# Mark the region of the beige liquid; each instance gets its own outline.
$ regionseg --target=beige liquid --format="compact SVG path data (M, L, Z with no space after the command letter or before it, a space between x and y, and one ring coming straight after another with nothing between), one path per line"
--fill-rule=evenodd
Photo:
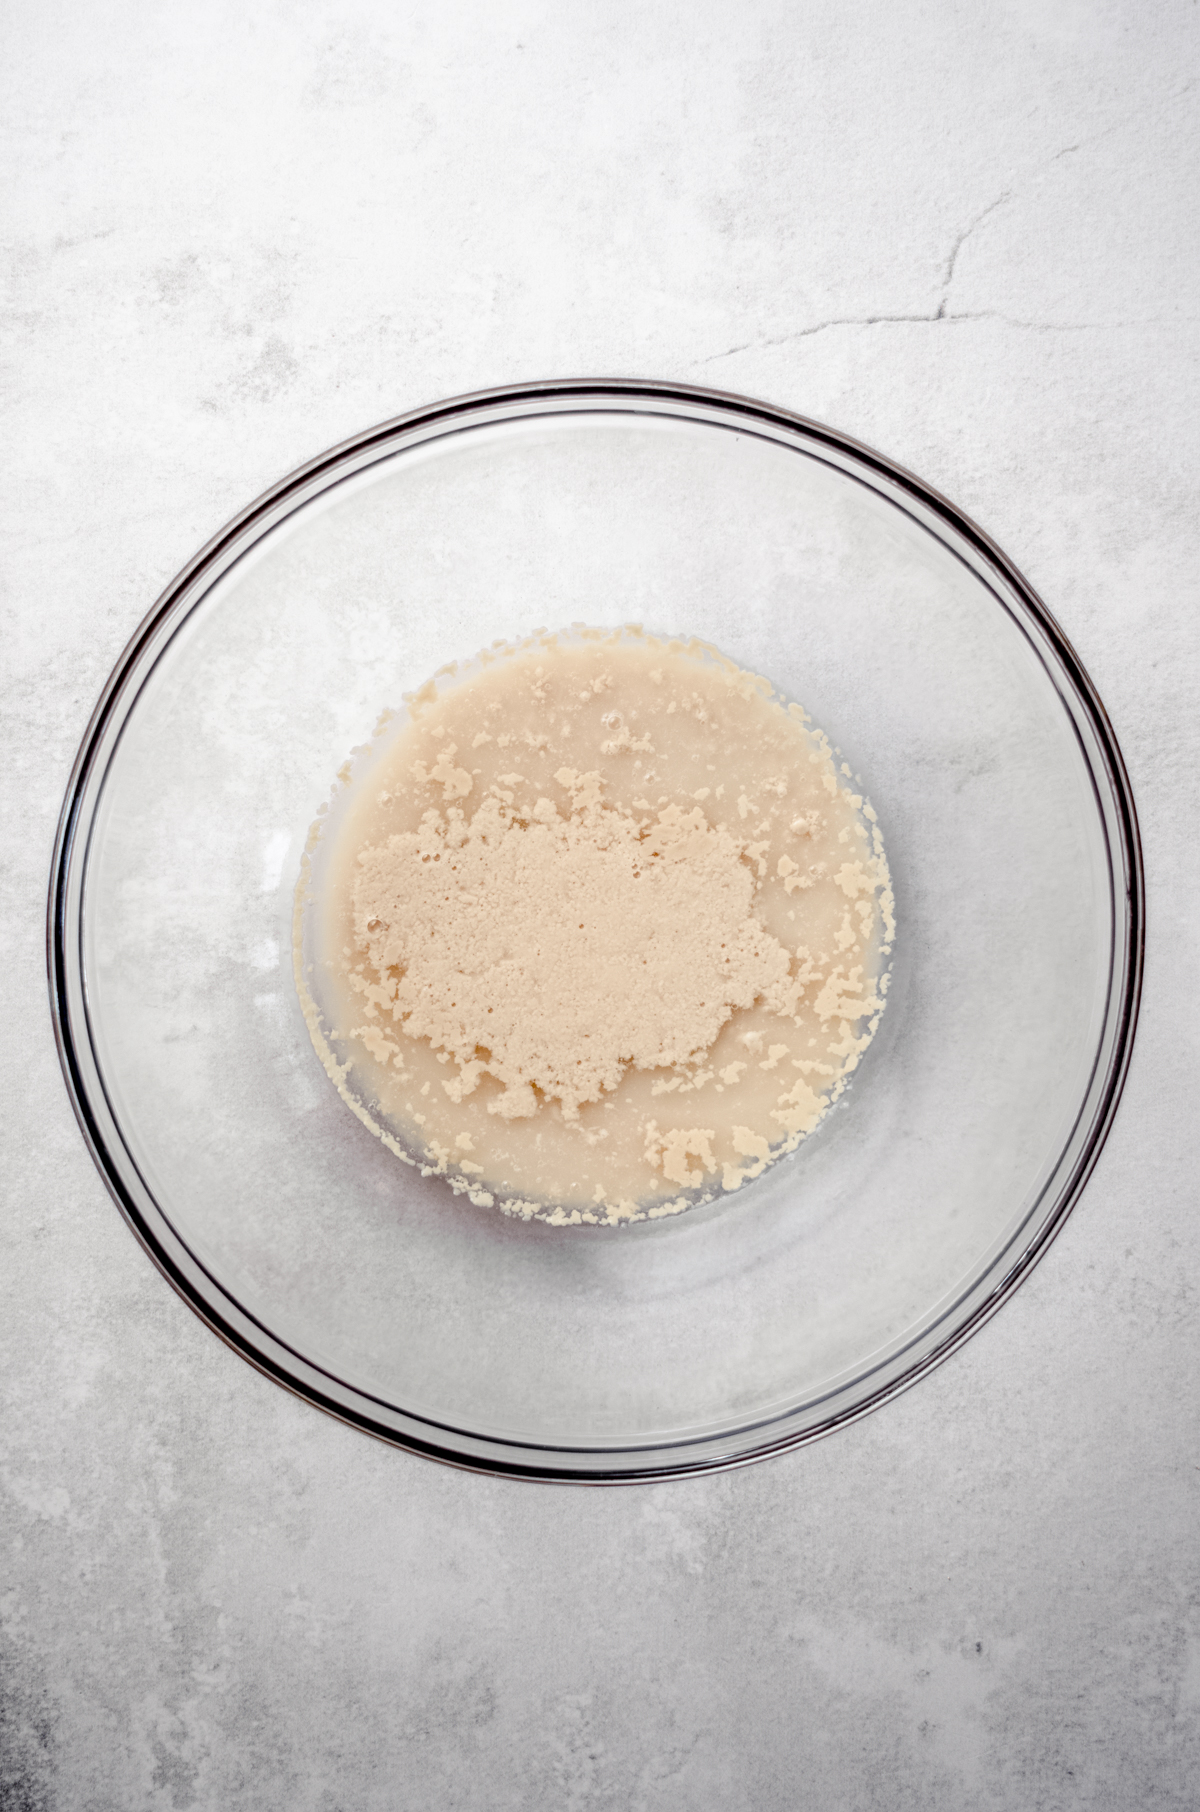
M840 1093L879 1023L894 925L889 873L873 811L837 771L826 737L767 685L704 644L579 629L495 649L427 684L343 781L332 815L314 827L297 898L297 980L316 1048L345 1098L391 1149L480 1203L559 1224L657 1218L741 1185L807 1136Z

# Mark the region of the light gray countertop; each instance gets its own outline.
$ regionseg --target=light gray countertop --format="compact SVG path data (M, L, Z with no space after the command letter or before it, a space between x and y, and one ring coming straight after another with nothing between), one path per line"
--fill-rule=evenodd
M577 5L281 0L259 7L17 0L0 51L4 130L3 1106L0 1801L6 1812L441 1812L677 1812L1193 1808L1200 1774L1200 1248L1195 1163L1200 511L1196 510L1198 10L1184 1L1012 0L988 9L939 4ZM356 430L426 401L506 381L568 375L655 376L749 393L836 425L911 468L966 508L1024 570L1068 632L1106 702L1131 771L1145 841L1150 927L1142 1027L1116 1129L1080 1205L1035 1275L963 1351L892 1406L816 1446L728 1476L622 1490L539 1487L458 1473L381 1446L294 1400L226 1350L171 1292L127 1231L87 1157L60 1079L47 1009L42 924L54 823L73 755L104 677L154 597L194 550L273 479Z

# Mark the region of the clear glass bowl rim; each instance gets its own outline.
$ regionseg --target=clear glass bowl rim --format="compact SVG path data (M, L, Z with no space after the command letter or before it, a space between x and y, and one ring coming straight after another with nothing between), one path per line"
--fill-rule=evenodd
M1121 751L1100 697L1068 639L1028 581L984 531L938 491L872 448L815 420L735 393L670 382L582 378L507 385L462 395L402 414L350 438L291 472L239 513L182 568L148 612L117 661L92 712L68 781L57 829L47 908L47 969L54 1034L70 1102L99 1173L131 1230L169 1283L207 1326L264 1375L339 1419L387 1442L454 1466L498 1475L577 1483L631 1483L726 1470L820 1438L891 1400L949 1357L1009 1298L1045 1253L1078 1200L1111 1128L1128 1072L1140 1004L1145 942L1145 883L1136 807ZM598 1455L585 1468L567 1452L507 1449L464 1430L436 1431L373 1400L307 1361L238 1304L180 1240L124 1152L90 1039L81 940L83 888L94 817L106 769L148 670L180 623L234 557L339 476L422 436L510 413L557 413L571 406L669 412L786 433L830 454L843 472L857 470L953 533L1016 602L1035 632L1067 711L1089 729L1093 750L1084 750L1107 841L1114 926L1109 992L1086 1132L1043 1212L1030 1217L1030 1237L967 1312L866 1397L801 1428L764 1430L757 1445L688 1455L677 1449Z

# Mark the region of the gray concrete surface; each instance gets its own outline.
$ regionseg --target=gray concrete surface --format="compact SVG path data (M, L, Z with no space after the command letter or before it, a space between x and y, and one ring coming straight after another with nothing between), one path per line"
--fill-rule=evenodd
M1200 1804L1200 1344L1195 1170L1198 664L1196 80L1200 16L1185 0L1008 0L988 8L871 0L737 6L268 0L262 6L14 0L3 23L3 850L0 1552L0 1803L6 1812L502 1812L777 1812L1059 1812ZM373 1444L285 1395L219 1345L154 1272L112 1208L78 1136L59 1077L45 999L41 919L53 826L71 758L102 680L161 585L234 510L299 461L370 422L443 395L524 377L611 372L718 383L827 419L908 464L967 507L1025 569L1067 629L1105 697L1131 767L1147 846L1151 936L1141 1037L1115 1132L1078 1212L1029 1284L963 1352L895 1405L818 1447L728 1477L616 1492L533 1487L458 1474Z

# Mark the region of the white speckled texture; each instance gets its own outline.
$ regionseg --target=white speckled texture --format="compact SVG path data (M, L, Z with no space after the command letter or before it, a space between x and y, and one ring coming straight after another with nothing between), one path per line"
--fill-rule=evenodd
M0 1800L5 1812L593 1812L1190 1810L1200 1776L1200 1225L1195 1212L1198 648L1196 116L1200 15L1187 1L1004 0L989 8L876 0L670 5L267 0L262 6L13 0L0 49L3 124L3 1077ZM582 373L657 376L726 385L830 421L912 467L971 511L1022 566L1066 627L1106 699L1132 771L1146 844L1151 930L1142 1030L1117 1127L1082 1204L1032 1280L965 1351L892 1407L817 1447L728 1477L620 1491L539 1488L458 1474L378 1446L291 1399L221 1346L174 1296L127 1233L85 1154L59 1076L45 998L41 917L54 822L72 756L103 678L162 584L229 515L288 468L368 423L443 395L520 378Z

